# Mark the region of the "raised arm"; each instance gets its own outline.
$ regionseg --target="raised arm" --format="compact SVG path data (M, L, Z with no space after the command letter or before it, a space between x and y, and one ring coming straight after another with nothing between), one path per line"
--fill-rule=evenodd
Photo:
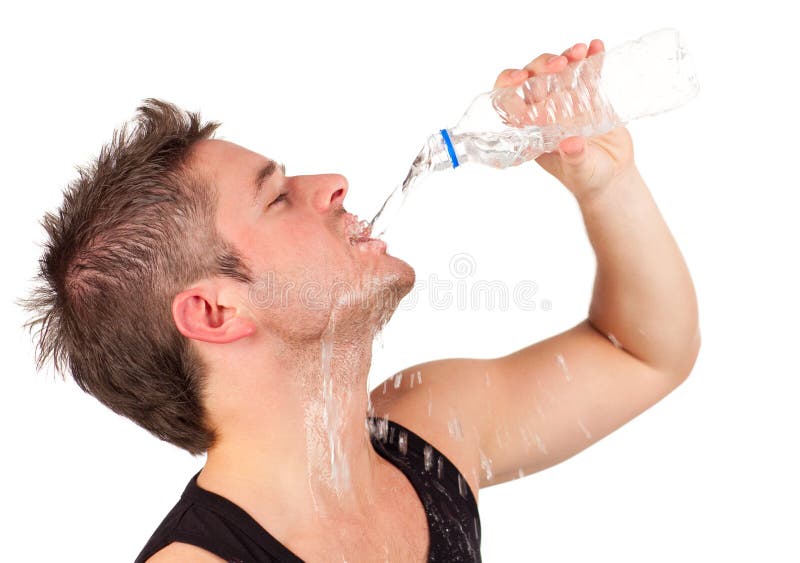
M536 161L572 192L579 204L586 230L598 260L592 302L586 319L567 331L495 360L450 359L424 363L403 371L423 373L423 384L381 392L381 385L371 394L378 416L385 414L425 436L460 468L474 490L542 470L570 457L609 434L666 396L688 376L698 355L700 339L696 298L689 272L678 247L634 163L632 141L627 129L620 127L594 138L572 137L561 142L558 153L543 154ZM554 60L549 52L535 59L517 75L511 69L500 74L496 86L509 86L534 74L561 71L566 63L604 49L599 39L589 45L578 44ZM462 432L452 432L455 422Z

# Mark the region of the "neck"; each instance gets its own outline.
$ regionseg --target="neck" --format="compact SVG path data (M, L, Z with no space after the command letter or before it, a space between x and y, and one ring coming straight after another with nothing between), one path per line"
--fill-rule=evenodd
M259 513L274 521L276 513L292 525L308 526L346 515L366 519L374 511L375 497L380 493L381 472L386 470L386 462L372 448L366 421L370 408L367 380L371 359L372 334L337 334L331 324L320 339L299 347L280 342L264 347L251 342L250 351L227 350L236 354L236 361L216 362L218 369L211 378L210 409L220 438L208 452L207 461L198 479L198 485L228 498L241 506L258 520Z

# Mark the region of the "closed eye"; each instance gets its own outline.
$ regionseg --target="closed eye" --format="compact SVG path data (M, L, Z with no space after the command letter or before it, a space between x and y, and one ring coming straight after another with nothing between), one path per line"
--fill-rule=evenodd
M270 207L274 204L281 201L285 200L287 195L289 194L285 193L280 193L278 197L269 204Z

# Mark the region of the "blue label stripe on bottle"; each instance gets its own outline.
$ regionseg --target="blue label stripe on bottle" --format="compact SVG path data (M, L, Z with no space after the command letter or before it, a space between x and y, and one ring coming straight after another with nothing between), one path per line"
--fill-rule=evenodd
M448 133L446 129L442 129L440 132L443 138L454 168L459 166L459 162L456 155L455 151Z

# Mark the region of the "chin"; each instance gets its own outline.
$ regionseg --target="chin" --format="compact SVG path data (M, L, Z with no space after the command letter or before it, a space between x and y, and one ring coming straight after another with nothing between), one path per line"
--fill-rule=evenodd
M387 254L387 258L392 262L392 273L396 276L392 283L393 285L401 296L401 300L414 286L415 280L416 278L414 269L408 263L401 259Z
M366 291L361 294L360 302L357 308L369 318L362 318L362 322L374 326L379 330L387 323L397 308L400 302L411 290L414 286L415 280L415 271L410 265L401 259L386 254L379 268L370 274L370 280L366 285Z

